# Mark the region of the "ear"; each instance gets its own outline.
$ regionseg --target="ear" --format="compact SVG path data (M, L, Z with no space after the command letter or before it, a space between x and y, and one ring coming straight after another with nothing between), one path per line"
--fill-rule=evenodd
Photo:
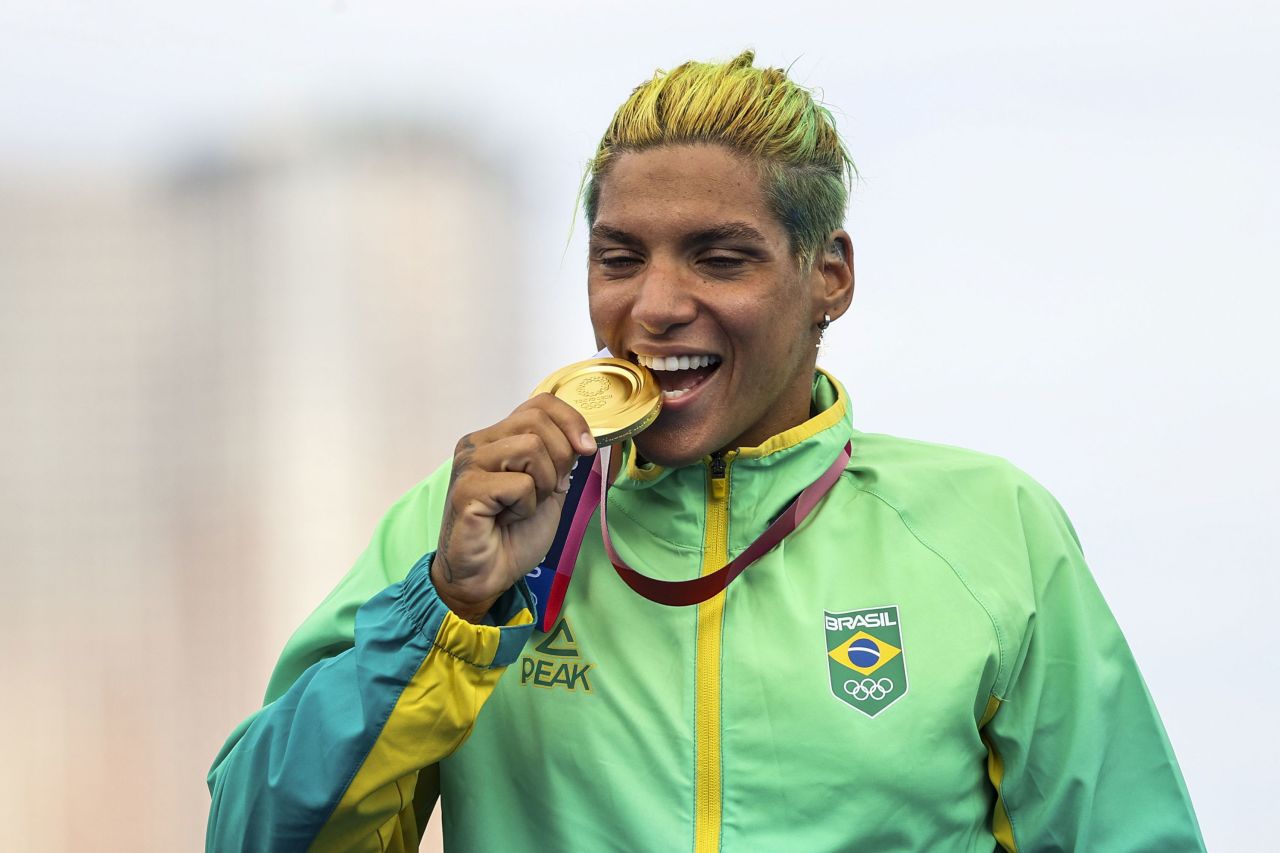
M820 311L830 316L832 320L839 318L847 311L852 301L854 285L853 250L850 236L844 229L838 229L832 233L821 256L814 263L814 273L818 290L815 295Z

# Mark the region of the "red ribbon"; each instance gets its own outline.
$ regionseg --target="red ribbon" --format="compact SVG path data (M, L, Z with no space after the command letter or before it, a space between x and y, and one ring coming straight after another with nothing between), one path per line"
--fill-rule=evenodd
M607 485L602 489L603 478L601 456L597 456L576 509L569 535L557 565L542 628L544 632L549 631L561 610L589 519L598 504L600 509L603 543L610 560L621 579L633 590L651 601L671 606L686 606L704 602L722 591L749 566L774 547L797 528L835 484L851 456L851 444L847 442L841 452L825 472L798 495L754 542L737 557L721 568L709 574L685 581L668 581L652 578L629 567L613 547L607 525Z

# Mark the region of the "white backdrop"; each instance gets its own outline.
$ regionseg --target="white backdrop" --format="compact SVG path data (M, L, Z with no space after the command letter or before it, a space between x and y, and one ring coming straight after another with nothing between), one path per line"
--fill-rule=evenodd
M1274 3L1099 2L1016 4L490 2L478 5L224 2L186 10L162 2L95 3L9 2L0 14L0 158L38 172L86 166L142 167L184 143L297 116L406 114L444 123L482 156L505 162L523 217L515 229L490 233L491 257L534 302L526 321L542 341L513 366L521 387L593 349L584 301L582 225L566 244L580 171L614 107L657 67L732 56L745 47L823 91L861 171L849 218L856 254L857 286L852 312L832 329L822 362L850 388L859 428L967 446L1007 457L1047 485L1072 515L1099 583L1130 640L1169 730L1211 849L1265 849L1273 835L1279 749L1272 727L1278 704L1271 644L1278 586L1271 535L1280 507L1280 392L1275 328L1280 305L1280 165L1280 13Z

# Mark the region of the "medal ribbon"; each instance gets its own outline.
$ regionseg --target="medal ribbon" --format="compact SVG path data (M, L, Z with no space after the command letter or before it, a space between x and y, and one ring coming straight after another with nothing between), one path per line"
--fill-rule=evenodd
M798 495L754 542L737 557L715 572L685 581L664 581L642 574L628 566L613 547L607 525L607 490L602 471L608 463L608 447L597 454L573 514L563 548L560 552L542 624L542 631L549 632L561 609L590 517L598 506L600 510L603 544L612 564L620 577L630 588L649 600L670 606L686 606L704 602L722 591L750 565L773 548L798 527L834 485L851 456L851 444L847 442L837 457L825 472Z

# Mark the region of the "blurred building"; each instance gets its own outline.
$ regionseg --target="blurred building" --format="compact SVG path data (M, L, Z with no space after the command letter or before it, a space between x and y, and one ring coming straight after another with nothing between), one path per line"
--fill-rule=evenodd
M354 560L383 510L446 457L460 434L496 420L525 395L508 366L521 354L521 254L509 181L461 144L421 127L367 125L297 129L261 135L246 145L189 156L179 165L150 176L22 176L0 169L0 427L0 629L5 649L3 710L6 773L0 795L0 850L87 850L192 850L201 846L208 801L202 779L224 736L258 704L274 656L290 632Z

